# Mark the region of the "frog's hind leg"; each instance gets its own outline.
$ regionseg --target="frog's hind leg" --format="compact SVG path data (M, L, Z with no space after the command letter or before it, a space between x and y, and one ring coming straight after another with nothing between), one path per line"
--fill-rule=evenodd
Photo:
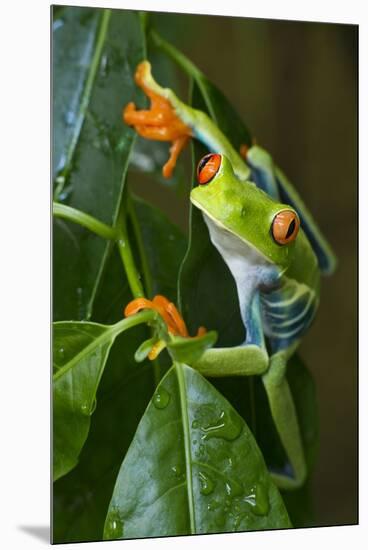
M289 459L292 470L292 475L276 472L271 472L271 476L278 487L284 489L294 489L300 487L305 481L307 473L306 464L297 415L293 398L286 377L286 371L287 361L294 351L296 346L293 346L278 352L271 356L269 369L262 377L263 383L267 394L272 416L274 422L283 446Z

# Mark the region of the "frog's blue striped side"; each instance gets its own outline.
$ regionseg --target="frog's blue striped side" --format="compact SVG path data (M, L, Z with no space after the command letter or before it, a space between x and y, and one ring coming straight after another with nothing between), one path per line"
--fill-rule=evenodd
M261 300L262 314L264 331L271 345L272 353L275 353L290 346L295 342L300 339L309 327L317 311L319 298L314 290L304 284L288 278L284 276L281 286L277 289L270 292L261 292Z

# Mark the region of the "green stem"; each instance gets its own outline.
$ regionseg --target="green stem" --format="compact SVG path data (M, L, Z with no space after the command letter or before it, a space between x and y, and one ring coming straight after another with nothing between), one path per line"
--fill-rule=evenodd
M156 311L152 310L145 310L130 317L125 318L121 320L112 326L112 331L114 336L116 336L122 332L139 324L146 323L152 323L156 321L160 322L159 315Z
M117 237L117 244L120 256L122 260L126 273L129 285L132 293L135 298L142 297L145 295L143 287L141 282L139 273L136 267L133 255L128 236L126 220L128 193L126 185L125 187L116 225Z
M183 54L178 50L171 44L165 40L155 31L151 29L150 33L150 37L155 45L157 47L163 51L171 57L189 76L193 76L196 81L202 77L203 75L201 71Z
M130 220L132 224L134 234L138 249L142 270L144 285L146 294L150 299L153 295L153 285L147 258L145 251L144 244L136 212L135 206L130 193L127 193L127 207ZM154 359L153 364L155 384L157 386L161 378L161 368L158 359ZM151 330L151 334L153 335L153 330Z
M188 76L193 78L201 92L206 104L207 108L212 119L217 122L216 114L213 109L212 104L208 96L208 93L206 88L203 74L186 56L165 40L155 31L151 29L150 36L155 46L163 51L181 67Z
M86 213L74 208L57 202L53 202L53 213L56 217L68 220L78 224L88 229L99 236L105 239L112 240L116 239L117 235L114 228L98 220L92 216Z
M127 209L130 220L132 224L135 239L137 244L139 256L141 262L144 285L146 291L146 295L151 298L153 294L153 285L146 253L145 252L144 244L136 212L136 209L130 193L127 196Z

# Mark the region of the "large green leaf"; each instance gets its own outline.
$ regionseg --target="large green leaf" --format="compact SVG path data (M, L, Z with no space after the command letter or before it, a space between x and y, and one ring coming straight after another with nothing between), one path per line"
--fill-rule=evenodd
M158 387L141 421L118 476L105 524L104 539L128 538L280 528L291 526L279 492L271 481L261 454L251 433L244 422L227 401L196 371L185 365L177 363L167 374Z
M89 434L80 455L78 465L67 475L54 484L53 542L68 542L101 540L108 506L120 466L140 420L155 388L155 368L149 360L137 365L134 360L134 354L140 343L149 337L149 330L142 325L118 336L110 352L97 393L97 407L92 417ZM160 212L137 198L134 203L151 276L154 292L165 294L174 299L175 291L173 287L186 245L186 240ZM95 298L94 319L105 324L117 323L122 317L123 311L131 296L118 253L113 250L102 277L100 288ZM133 226L129 225L131 237L134 243ZM159 240L157 235L173 237ZM159 366L164 373L166 361ZM139 254L136 260L141 264Z
M134 82L133 69L145 56L145 43L138 13L130 11L66 7L54 15L53 22L53 166L55 199L92 215L110 225L115 224L121 199L127 165L135 133L123 123L121 115L122 107L129 101L139 99L141 95ZM55 320L74 319L90 319L95 298L112 244L71 223L57 221L55 231L53 284L53 307Z

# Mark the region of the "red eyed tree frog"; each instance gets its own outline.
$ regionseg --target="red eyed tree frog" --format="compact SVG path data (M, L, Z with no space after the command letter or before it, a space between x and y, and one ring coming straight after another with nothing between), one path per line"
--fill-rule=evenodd
M198 185L191 190L190 199L193 205L201 211L209 232L209 237L227 265L235 281L242 320L246 331L246 338L244 344L230 348L213 348L206 351L193 367L206 376L261 375L268 398L273 419L290 463L283 471L270 473L280 489L292 489L301 486L306 478L306 464L295 407L285 374L288 361L314 318L319 300L320 273L332 273L335 266L335 257L310 214L291 184L273 162L269 154L257 145L242 150L240 155L207 115L182 103L171 90L160 87L152 77L149 63L145 60L137 67L136 80L151 100L151 110L137 111L132 103L124 109L124 120L145 138L172 141L171 155L163 170L165 176L170 177L179 153L191 137L201 140L211 152L200 161L197 172ZM167 324L171 332L187 336L187 330L176 309L171 303L171 311L163 306L163 316L169 317ZM154 303L140 299L140 304L130 303L125 314L131 314L144 307L155 307Z

